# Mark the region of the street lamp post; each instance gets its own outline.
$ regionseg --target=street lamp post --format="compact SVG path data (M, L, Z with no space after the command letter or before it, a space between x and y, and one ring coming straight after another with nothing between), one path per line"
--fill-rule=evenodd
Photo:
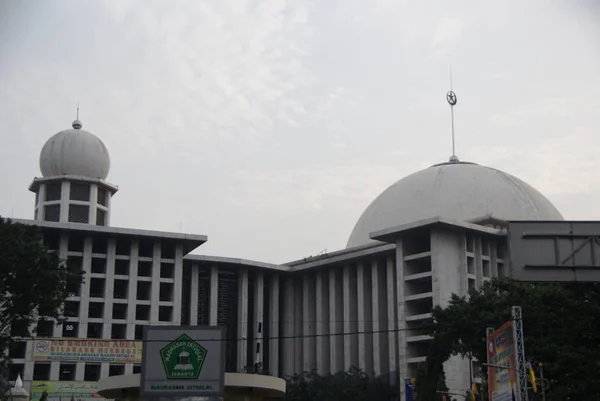
M544 401L546 400L545 391L544 381L543 372L543 365L541 362L538 364L540 375L540 380L542 383L541 389L542 401Z

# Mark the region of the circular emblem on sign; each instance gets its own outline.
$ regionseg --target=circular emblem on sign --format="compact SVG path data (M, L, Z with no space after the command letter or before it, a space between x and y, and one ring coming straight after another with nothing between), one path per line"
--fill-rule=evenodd
M43 352L47 352L48 348L48 343L45 341L38 341L36 345L36 351L41 353Z
M452 91L448 91L450 92L447 92L447 102L452 106L456 105L457 103L457 98L456 94Z
M167 379L190 379L197 380L202 370L207 354L207 350L198 343L192 340L191 338L184 334L160 350L160 354Z
M488 346L489 352L493 352L494 348L494 344L493 341L490 341Z

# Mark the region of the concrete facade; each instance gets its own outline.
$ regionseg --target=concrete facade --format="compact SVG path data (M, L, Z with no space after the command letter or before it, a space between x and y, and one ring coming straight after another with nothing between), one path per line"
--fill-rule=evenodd
M226 325L227 346L226 367L228 372L260 372L276 376L284 376L315 369L322 374L335 373L357 366L370 374L397 384L414 375L418 364L424 362L430 338L420 328L431 319L432 306L446 306L453 293L463 295L492 277L504 273L505 232L498 229L444 219L435 218L374 234L380 244L363 246L280 265L236 259L193 255L187 253L205 241L207 237L110 228L68 223L44 223L20 220L28 224L39 224L44 229L47 243L64 257L82 264L86 280L68 301L69 309L77 312L63 325L55 325L49 334L54 337L140 340L144 324ZM14 357L10 375L21 373L26 386L33 380L98 380L110 375L139 373L139 366L127 364L72 362L35 362L30 358L32 343L28 342L21 358ZM445 365L449 388L459 391L469 387L468 362L454 358Z
M38 336L92 339L141 340L144 325L220 325L226 327L226 372L255 372L282 377L316 369L321 374L338 373L354 366L401 388L404 378L415 376L418 364L424 362L431 339L422 329L431 319L433 306L447 306L452 294L464 295L493 277L508 275L506 222L494 216L494 208L509 216L513 205L526 205L514 213L542 213L563 218L542 195L514 177L471 164L439 165L424 174L428 177L442 168L458 186L473 185L476 193L495 194L461 177L460 172L467 171L471 178L483 174L513 189L515 199L500 190L498 198L511 198L510 202L488 202L468 196L464 203L434 198L440 204L428 212L419 205L419 216L400 211L404 203L388 196L398 189L384 192L386 210L368 208L358 223L349 243L361 243L339 251L278 265L240 259L189 254L208 240L205 236L117 228L109 226L111 199L118 188L105 181L109 164L101 163L92 170L102 172L101 176L69 175L72 171L36 178L29 189L36 194L35 219L18 221L42 227L45 245L65 259L80 266L86 274L84 283L74 289L66 304L67 322L62 325L38 326ZM25 341L13 351L10 375L13 380L20 374L27 388L35 381L97 381L106 377L139 373L139 365L105 362L33 361L33 341ZM447 384L453 392L462 393L469 388L469 363L455 356L445 366ZM61 161L72 160L70 166L79 166L80 157L61 154ZM469 223L463 220L481 212L490 213ZM440 217L429 217L436 209L448 212ZM462 193L451 184L445 188L453 193ZM420 188L411 176L410 183L415 192ZM389 228L399 218L403 225ZM54 162L45 153L44 164ZM372 224L378 227L376 232L368 231ZM411 199L412 193L398 194ZM79 135L78 128L68 135Z

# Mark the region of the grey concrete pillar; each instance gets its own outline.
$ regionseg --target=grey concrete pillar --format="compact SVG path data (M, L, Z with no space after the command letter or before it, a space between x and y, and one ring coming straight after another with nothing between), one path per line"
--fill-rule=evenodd
M173 324L177 325L181 325L182 318L181 314L182 306L183 299L182 298L183 290L182 292L183 282L183 244L177 244L175 248L174 269L174 283L173 287L174 291L173 296L173 305L172 320Z
M160 289L160 281L161 259L161 243L157 241L154 244L153 252L152 265L152 274L151 295L150 324L155 324L159 323L159 311Z
M330 324L330 317L329 308L330 304L328 278L328 273L325 271L318 271L316 275L316 328L317 339L316 345L317 361L317 369L320 375L325 375L330 373L330 338L329 334Z
M191 265L190 278L191 281L190 286L190 325L194 326L198 324L198 308L199 286L199 264L195 263Z
M210 270L210 297L209 306L210 310L209 315L209 322L211 326L216 326L218 319L218 286L219 270L217 266L212 266Z
M280 280L278 274L272 274L270 281L269 314L270 318L269 327L269 337L268 341L269 353L269 373L274 376L279 376L280 369L279 368L280 331L280 319L279 302L280 296L279 292Z
M238 350L237 354L238 362L238 369L241 373L245 369L248 364L247 356L248 338L248 299L249 283L248 270L244 269L239 271L238 282Z

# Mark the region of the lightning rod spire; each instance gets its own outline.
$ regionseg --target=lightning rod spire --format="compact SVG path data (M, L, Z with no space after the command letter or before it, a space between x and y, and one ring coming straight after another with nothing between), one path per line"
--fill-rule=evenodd
M77 120L73 121L72 126L74 129L81 129L82 125L79 119L79 102L78 100L77 110L76 119Z
M459 160L455 152L455 143L454 120L454 115L453 111L454 107L457 103L457 97L453 90L452 77L452 70L450 65L450 89L447 93L446 98L447 102L450 104L451 114L451 124L452 146L452 155L450 158L450 162L458 162Z

